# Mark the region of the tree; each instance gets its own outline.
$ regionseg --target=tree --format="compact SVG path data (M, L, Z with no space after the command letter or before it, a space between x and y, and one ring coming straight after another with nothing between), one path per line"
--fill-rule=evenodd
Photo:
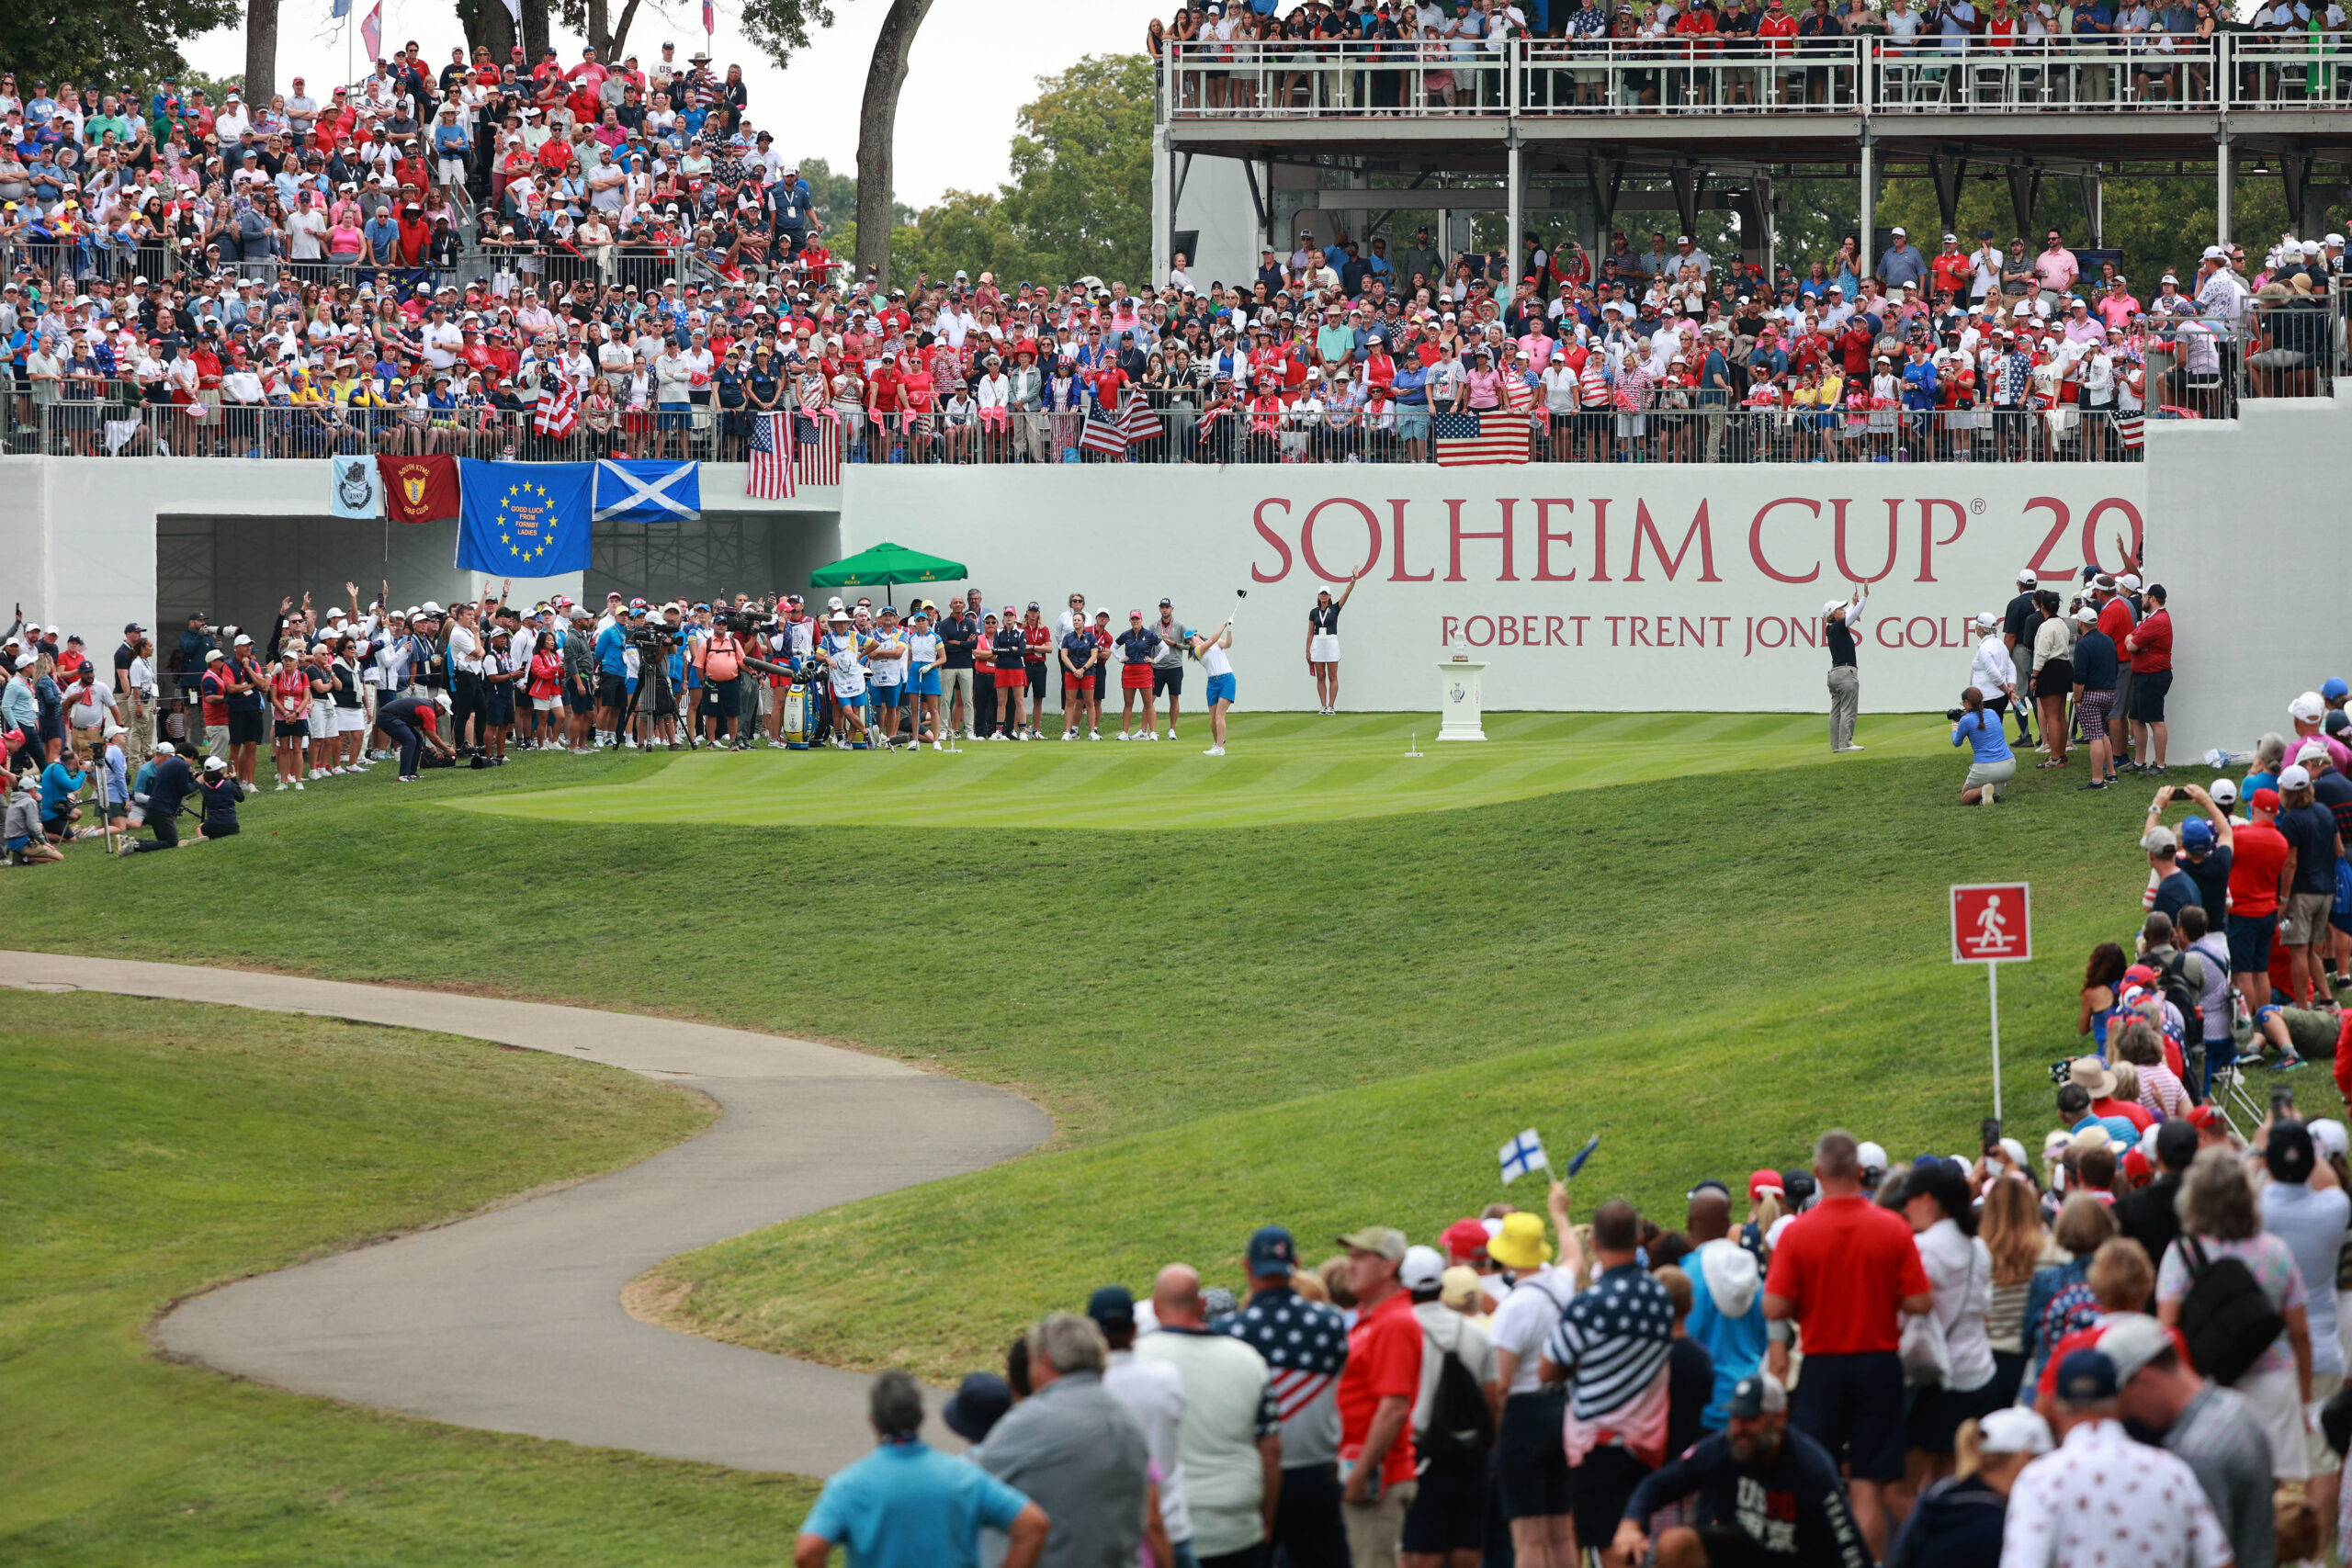
M892 0L873 51L860 112L857 159L858 199L858 238L855 259L859 271L872 274L887 286L889 269L893 196L895 118L915 37L933 0Z
M246 14L246 40L244 79L247 98L257 109L267 106L275 94L275 70L278 34L278 0L248 0Z
M186 72L177 40L198 36L234 22L243 12L236 0L23 0L18 4L0 6L0 54L26 88L35 80L124 85L151 84Z
M1023 107L1011 157L1014 181L1004 192L1003 209L1012 228L1048 276L1066 280L1091 274L1108 279L1147 280L1151 259L1151 142L1154 84L1150 62L1139 55L1086 56L1059 75L1041 79L1041 96Z

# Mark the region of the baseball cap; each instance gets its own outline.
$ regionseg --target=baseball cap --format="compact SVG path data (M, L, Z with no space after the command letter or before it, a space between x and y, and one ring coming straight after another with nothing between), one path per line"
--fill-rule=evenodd
M2233 781L2224 777L2215 779L2209 788L2209 795L2215 803L2225 807L2235 803L2239 799L2238 787Z
M173 742L167 741L158 741L153 748L153 751L157 754L167 755L176 754L176 749Z
M1741 1379L1736 1383L1726 1404L1726 1415L1732 1418L1752 1419L1765 1414L1785 1411L1788 1401L1786 1388L1780 1379L1768 1372L1760 1371Z
M2204 818L2191 818L2183 823L2179 836L2181 845L2193 852L2201 852L2211 848L2213 837L2211 826Z
M2278 774L2278 784L2281 790L2290 791L2311 787L2311 774L2307 769L2299 764L2290 764Z
M2119 1387L2173 1345L2172 1337L2156 1319L2142 1313L2123 1313L2109 1318L2098 1337L2096 1348L2112 1363Z
M1484 1221L1475 1218L1465 1218L1449 1224L1441 1235L1441 1240L1449 1255L1454 1258L1475 1259L1490 1256L1489 1249L1490 1235Z
M1373 1252L1392 1261L1401 1261L1407 1256L1408 1247L1407 1238L1401 1231L1387 1227L1369 1226L1351 1234L1342 1234L1336 1238L1339 1245L1350 1250Z
M2352 694L2352 684L2341 677L2330 677L2324 681L2320 690L2324 700L2332 702L2343 699Z
M2293 761L2298 764L2305 764L2315 761L2325 761L2328 758L2328 753L2324 743L2316 739L2306 741L2294 754Z
M968 1442L979 1442L1012 1404L1012 1391L1003 1377L986 1371L967 1374L958 1388L941 1406L940 1416L944 1425Z
M2059 1363L2056 1377L2056 1395L2062 1403L2079 1405L2103 1403L2115 1399L2120 1384L2116 1361L2101 1349L2078 1349L2071 1352Z
M1443 1255L1430 1247L1417 1245L1406 1249L1398 1273L1399 1283L1409 1292L1434 1289L1440 1285L1446 1266Z
M1466 1312L1480 1308L1483 1291L1480 1277L1474 1269L1463 1265L1454 1265L1447 1268L1441 1277L1441 1302L1448 1307Z
M2141 840L2141 847L2145 852L2160 854L2167 851L2177 850L2180 841L2170 828L2160 824L2148 831Z
M1091 1295L1086 1305L1086 1317L1105 1327L1131 1327L1135 1325L1134 1297L1125 1286L1113 1284L1098 1288Z
M2051 1452L2054 1443L2048 1423L2035 1411L2009 1405L1987 1414L1978 1421L1983 1453L2024 1453L2035 1457Z
M2305 722L2320 722L2325 705L2317 692L2305 692L2290 703L2289 711L2290 718Z
M218 660L223 660L225 656L220 649L216 648L206 650L205 659L207 663Z
M224 759L217 757L208 757L203 763L204 772L217 772L225 771L228 764Z
M2275 1122L2272 1125L2265 1151L2265 1163L2273 1179L2281 1182L2301 1182L2309 1179L2316 1158L2314 1144L2308 1127L2299 1120L2289 1119Z
M2030 586L2038 584L2039 575L2035 569L2028 568L2019 570L2016 577L2018 583Z
M1889 1167L1889 1157L1882 1145L1874 1142L1865 1142L1858 1145L1857 1153L1860 1168L1866 1172L1874 1171L1883 1174Z
M1293 1235L1282 1226L1267 1225L1252 1233L1247 1246L1247 1270L1251 1278L1287 1277L1295 1271L1296 1251Z

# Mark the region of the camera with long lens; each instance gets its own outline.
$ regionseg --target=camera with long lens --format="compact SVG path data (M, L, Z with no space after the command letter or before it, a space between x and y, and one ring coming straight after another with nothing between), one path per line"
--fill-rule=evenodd
M737 636L745 636L759 632L774 630L779 624L774 615L753 607L721 609L714 613L714 625Z

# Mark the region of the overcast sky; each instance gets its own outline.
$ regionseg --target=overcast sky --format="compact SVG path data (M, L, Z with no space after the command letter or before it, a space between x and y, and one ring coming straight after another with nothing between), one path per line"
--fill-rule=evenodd
M1007 178L1007 153L1020 105L1035 97L1036 77L1060 71L1083 55L1139 51L1148 18L1172 11L1177 0L939 0L919 36L900 105L897 138L897 199L922 208L950 188L992 190ZM735 5L719 0L713 61L745 65L753 127L771 130L787 155L823 158L836 170L854 173L858 101L887 0L835 0L836 22L782 72L750 50L735 25ZM304 74L314 96L345 77L345 39L322 0L282 11L278 82ZM413 37L436 68L464 36L446 0L384 0L383 39L388 51ZM673 3L660 10L647 3L632 25L628 50L650 60L665 39L677 42L682 60L702 43L698 2ZM195 68L216 76L243 69L243 28L208 34L184 50ZM567 66L579 61L580 38L559 32L555 41ZM370 0L355 0L355 22Z

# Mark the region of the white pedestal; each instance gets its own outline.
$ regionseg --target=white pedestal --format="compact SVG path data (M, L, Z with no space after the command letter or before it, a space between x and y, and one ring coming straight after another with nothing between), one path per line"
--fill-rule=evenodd
M1440 741L1485 741L1482 723L1483 706L1482 676L1487 661L1446 660L1438 662L1441 677L1441 728L1436 738Z

